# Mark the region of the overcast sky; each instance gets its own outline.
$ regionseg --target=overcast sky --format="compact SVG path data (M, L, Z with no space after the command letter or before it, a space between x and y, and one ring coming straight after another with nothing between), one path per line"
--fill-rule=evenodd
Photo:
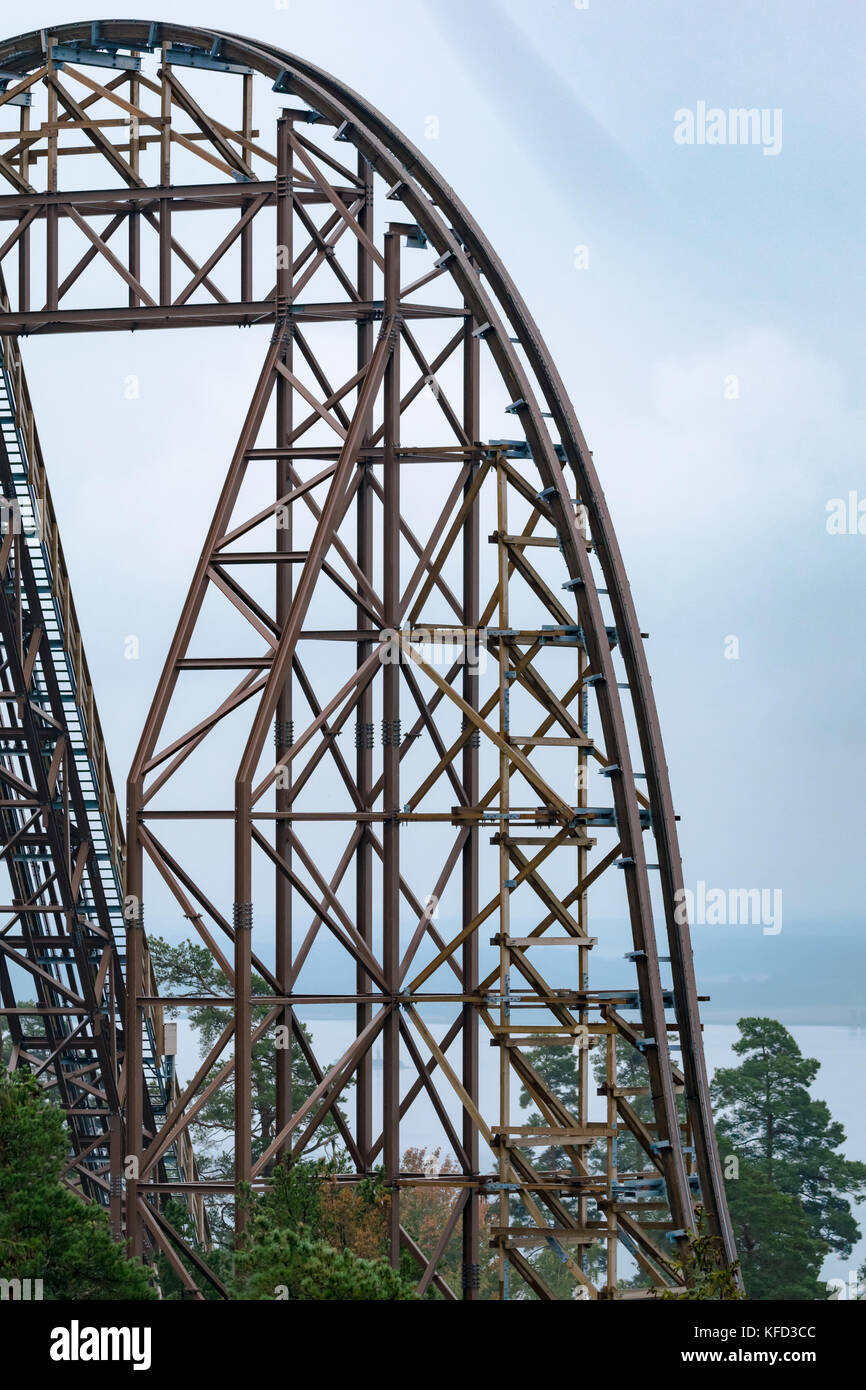
M827 534L827 503L866 490L863 449L862 274L863 11L849 3L638 0L501 0L426 0L409 6L394 0L182 3L173 0L158 17L238 31L284 45L329 69L369 97L431 155L500 251L550 344L587 434L613 513L649 652L682 836L686 882L783 889L786 922L849 922L862 917L864 568L866 536ZM133 748L255 374L265 339L227 330L29 340L23 350L116 782L122 787ZM677 113L705 108L766 108L778 147L676 143ZM5 32L81 18L81 5L5 0ZM141 662L124 661L123 640L131 633L142 638ZM133 372L140 379L140 400L126 401L123 381ZM738 638L739 658L725 659L729 637Z

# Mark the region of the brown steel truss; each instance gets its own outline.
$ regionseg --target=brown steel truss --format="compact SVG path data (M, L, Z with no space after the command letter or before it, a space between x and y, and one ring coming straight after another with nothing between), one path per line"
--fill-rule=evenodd
M421 153L358 95L297 57L235 36L164 24L110 21L63 26L0 44L0 108L19 123L1 134L0 261L14 260L16 293L1 314L4 335L178 326L264 325L263 362L138 747L127 785L126 962L113 987L125 1000L125 1027L110 1025L100 1075L120 1088L125 1137L111 1168L133 1250L159 1246L182 1271L161 1206L172 1191L193 1199L265 1184L279 1157L309 1153L326 1119L337 1127L355 1181L382 1167L389 1192L391 1259L405 1246L418 1263L419 1289L477 1298L481 1259L495 1260L501 1296L554 1297L532 1252L554 1249L578 1298L618 1297L621 1247L656 1287L680 1284L679 1249L701 1205L729 1260L735 1257L712 1125L673 807L642 637L599 481L571 404L528 311L481 230ZM148 1021L201 1000L159 997L149 970L144 905L149 925L191 924L224 975L225 1029L191 1081L154 1116L146 1085ZM232 1179L201 1182L187 1165L165 1168L210 1096L227 1084L235 1095ZM448 1186L454 1201L435 1248L421 1250L400 1218L404 1192ZM445 1175L404 1169L401 1142L423 1103L454 1163ZM277 1112L268 1133L253 1133L252 1054L259 1039L272 1040ZM627 957L613 974L594 967L589 905L600 899L602 928L627 931ZM450 1287L439 1266L450 1241L462 1239L463 1288ZM316 1088L302 1100L293 1089L293 1041L311 1066ZM542 1058L573 1057L566 1103ZM320 1043L322 1021L342 1009L340 1047ZM32 668L32 647L8 640L9 659ZM618 1149L627 1136L642 1158L623 1172ZM89 172L65 179L73 154Z

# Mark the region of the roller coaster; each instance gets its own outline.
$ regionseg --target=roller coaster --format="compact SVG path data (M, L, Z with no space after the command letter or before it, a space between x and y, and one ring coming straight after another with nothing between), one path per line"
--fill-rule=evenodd
M641 1298L684 1287L698 1207L728 1262L736 1258L712 1120L674 810L645 647L605 497L572 404L524 301L474 218L423 154L362 96L301 58L244 37L172 24L114 20L41 29L0 43L0 271L0 473L2 477L0 805L8 898L0 910L0 1004L7 1068L30 1068L67 1114L70 1147L65 1182L105 1208L134 1255L167 1258L192 1298L204 1297L209 1198L235 1204L239 1188L266 1188L277 1162L311 1153L328 1122L343 1151L342 1184L380 1175L387 1192L390 1259L409 1251L422 1293L477 1300L482 1264L493 1269L499 1298L560 1298L536 1256L552 1250L577 1299ZM36 335L247 327L262 365L238 433L212 467L225 477L212 516L186 517L190 546L202 544L127 779L125 817L114 788L47 476L64 462L44 457L23 369L21 339ZM219 996L160 993L147 947L150 931L196 935L225 980ZM226 1024L187 1084L178 1079L164 1011L220 1008ZM200 1173L191 1136L204 1105L228 1086L235 1106L229 1177ZM434 1245L423 1249L400 1215L408 1196L434 1188L450 1203ZM253 1056L268 1041L277 1103L267 1124L256 1118ZM448 1164L407 1168L404 1147L420 1115ZM181 1236L164 1214L171 1196L187 1201L196 1236ZM460 1281L445 1277L443 1256L458 1247ZM294 1072L301 1057L313 1080L302 1094Z

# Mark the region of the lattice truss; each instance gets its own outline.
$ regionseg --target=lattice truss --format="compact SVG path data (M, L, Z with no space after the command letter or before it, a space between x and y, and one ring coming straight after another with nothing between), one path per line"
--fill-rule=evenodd
M698 1201L733 1256L709 1108L688 927L676 910L681 874L667 775L641 637L602 493L574 412L521 299L469 214L416 149L358 96L296 58L225 34L122 22L71 26L0 46L3 129L0 262L16 262L3 324L6 334L217 324L268 324L263 360L141 738L128 785L125 1077L143 1075L147 1016L163 1008L149 973L145 930L193 930L222 970L225 1028L194 1076L154 1119L142 1085L125 1087L125 1221L136 1250L147 1240L172 1250L159 1205L168 1192L231 1194L239 1183L265 1184L278 1158L315 1152L325 1123L335 1124L355 1182L381 1164L389 1191L392 1258L405 1246L417 1259L420 1289L475 1298L480 1264L494 1261L501 1296L554 1297L537 1257L552 1248L579 1298L619 1297L618 1250L657 1287L681 1282L677 1261ZM234 1170L231 1180L205 1182L159 1169L209 1098L228 1085L235 1094ZM434 1248L421 1249L400 1218L407 1189L445 1188L453 1200ZM277 1107L265 1124L255 1109L252 1048L271 1038ZM401 1155L419 1132L452 1161L444 1173L406 1171ZM462 1242L463 1290L454 1290L439 1270L445 1252ZM311 1067L316 1088L303 1099L293 1085L293 1054Z
M9 1070L27 1066L66 1111L72 1148L63 1179L92 1201L107 1199L112 1116L118 1113L116 1029L124 1014L123 980L113 938L108 901L88 817L63 698L64 672L57 667L18 505L8 501L0 550L0 685L0 861L4 886L0 925L0 997L3 1005L4 1060ZM9 452L4 438L0 458L4 498L14 498Z

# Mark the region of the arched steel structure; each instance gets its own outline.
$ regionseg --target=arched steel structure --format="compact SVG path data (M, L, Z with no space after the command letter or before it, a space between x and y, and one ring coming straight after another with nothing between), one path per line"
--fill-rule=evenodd
M462 203L417 148L354 91L298 57L238 36L170 24L117 21L57 26L0 44L0 106L20 119L0 154L0 262L16 261L0 320L7 375L19 372L18 335L181 326L268 325L264 360L128 777L125 969L93 944L113 936L107 921L81 955L82 879L72 848L89 813L43 791L41 816L73 878L54 918L34 930L33 885L13 882L11 906L25 923L14 964L41 984L33 1015L78 1020L107 1119L90 1144L134 1248L174 1249L160 1206L169 1192L201 1197L264 1183L280 1154L308 1152L326 1118L340 1134L352 1182L382 1165L390 1196L392 1258L405 1246L418 1260L420 1287L456 1297L440 1266L452 1241L462 1240L463 1297L477 1297L481 1234L498 1268L499 1290L553 1296L533 1252L553 1248L581 1297L617 1297L621 1245L654 1285L678 1284L677 1250L700 1203L729 1261L735 1257L712 1122L672 800L644 645L604 496L576 415L534 322L500 260ZM223 973L226 1027L191 1083L166 1090L159 1041L163 1004L149 970L143 907L152 928L188 918ZM201 1105L227 1084L235 1091L232 1175L199 1180L187 1142ZM3 626L9 688L24 709L41 668L19 620L46 600L35 595ZM453 1196L436 1248L422 1250L400 1217L405 1191L433 1186ZM400 1138L420 1097L451 1161L439 1174L405 1167ZM122 847L91 698L83 736L99 824L115 857ZM601 989L591 968L590 898L599 894L611 941L627 926L627 958ZM261 1040L272 1040L275 1112L257 1114L252 1069ZM74 1069L73 1029L51 1025L42 1041L64 1087ZM15 787L11 754L4 754L9 844L24 832L26 778ZM322 1007L344 1012L337 1062L322 1061ZM25 464L4 490L41 500L39 463ZM6 1016L18 1020L6 927L0 976ZM32 781L58 772L36 731ZM315 1086L302 1100L293 1094L293 1064L303 1056ZM8 595L26 545L4 545ZM622 1136L637 1144L641 1166L620 1164ZM53 652L76 647L68 615ZM481 1066L480 1035L494 1048L492 1071ZM260 91L276 109L253 125ZM60 584L56 547L43 594ZM515 438L487 425L504 410ZM29 428L16 406L10 412L19 440ZM574 1067L545 1065L565 1047ZM88 174L63 177L77 153ZM16 1035L16 1062L35 1055ZM79 975L62 983L76 948Z

